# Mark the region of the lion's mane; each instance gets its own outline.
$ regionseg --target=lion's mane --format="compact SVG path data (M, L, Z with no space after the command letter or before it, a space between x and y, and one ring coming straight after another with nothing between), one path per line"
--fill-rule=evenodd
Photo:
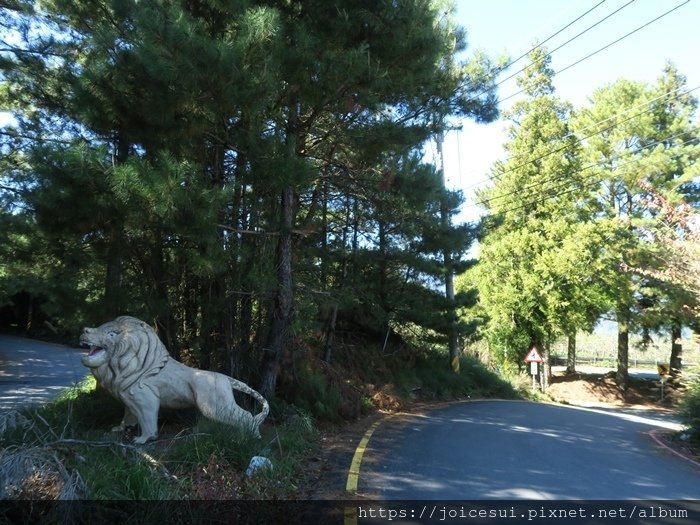
M134 317L126 316L120 316L113 321L100 326L99 330L107 331L113 329L120 331L120 340L111 348L105 348L109 355L108 362L94 370L96 377L105 388L111 392L120 392L130 389L135 385L143 388L145 380L158 374L165 365L169 357L169 353L151 326Z

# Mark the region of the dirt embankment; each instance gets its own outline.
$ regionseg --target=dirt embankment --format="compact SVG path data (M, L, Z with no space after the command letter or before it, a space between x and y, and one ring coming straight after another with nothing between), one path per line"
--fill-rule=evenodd
M635 406L665 410L671 409L677 404L682 387L672 380L665 383L662 394L661 381L651 378L630 377L628 388L624 390L617 385L614 372L601 374L585 373L567 374L559 372L554 374L547 392L555 401L573 404L606 404L618 406Z

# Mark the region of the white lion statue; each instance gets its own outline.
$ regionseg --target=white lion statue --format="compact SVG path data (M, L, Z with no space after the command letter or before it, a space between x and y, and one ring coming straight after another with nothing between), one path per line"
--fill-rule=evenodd
M145 322L131 316L121 316L96 328L84 328L80 341L81 345L89 348L89 353L81 358L83 365L89 368L100 384L125 405L125 413L121 424L112 430L119 431L138 423L141 433L133 442L141 444L157 437L157 423L159 408L183 408L196 407L205 417L224 423L250 429L258 438L260 426L269 413L269 404L262 395L242 382L219 373L191 368L171 358L155 331ZM262 410L255 416L237 405L234 398L233 389L252 396L262 405Z

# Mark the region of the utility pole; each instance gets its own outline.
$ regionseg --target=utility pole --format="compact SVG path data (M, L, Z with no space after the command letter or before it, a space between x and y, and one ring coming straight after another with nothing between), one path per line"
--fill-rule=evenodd
M443 253L443 257L445 276L445 294L450 304L451 308L448 332L448 342L450 365L454 373L459 373L460 369L459 353L460 354L458 337L456 326L456 314L454 284L454 276L452 254L449 247L445 246ZM443 190L447 190L443 145L444 135L441 130L436 136L437 148L440 160L440 168L442 176ZM444 193L441 199L441 224L444 231L448 231L451 225L447 196Z

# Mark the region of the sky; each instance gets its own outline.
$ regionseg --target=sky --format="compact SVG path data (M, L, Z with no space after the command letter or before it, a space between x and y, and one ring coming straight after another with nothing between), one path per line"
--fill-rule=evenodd
M515 60L556 33L592 8L589 13L543 44L552 52L551 67L557 72L611 43L623 37L620 41L560 73L556 74L554 80L555 94L571 102L577 108L587 105L593 92L622 78L653 83L660 75L667 60L672 61L687 78L687 88L700 87L700 0L500 0L455 0L458 23L467 30L467 56L480 49L494 58L504 54ZM506 122L502 120L486 125L466 121L454 121L462 130L449 132L444 139L445 174L448 188L464 190L466 201L456 222L475 221L483 211L474 202L474 189L488 185L488 174L494 161L507 158L501 148L506 139L505 132ZM500 100L519 91L513 78L498 86ZM499 81L518 71L527 64L522 58L499 77ZM500 109L506 109L519 99L515 96L503 102ZM653 22L656 18L677 6L681 7ZM647 26L626 37L625 35L650 22ZM594 24L599 25L576 37ZM695 94L700 98L700 88Z

